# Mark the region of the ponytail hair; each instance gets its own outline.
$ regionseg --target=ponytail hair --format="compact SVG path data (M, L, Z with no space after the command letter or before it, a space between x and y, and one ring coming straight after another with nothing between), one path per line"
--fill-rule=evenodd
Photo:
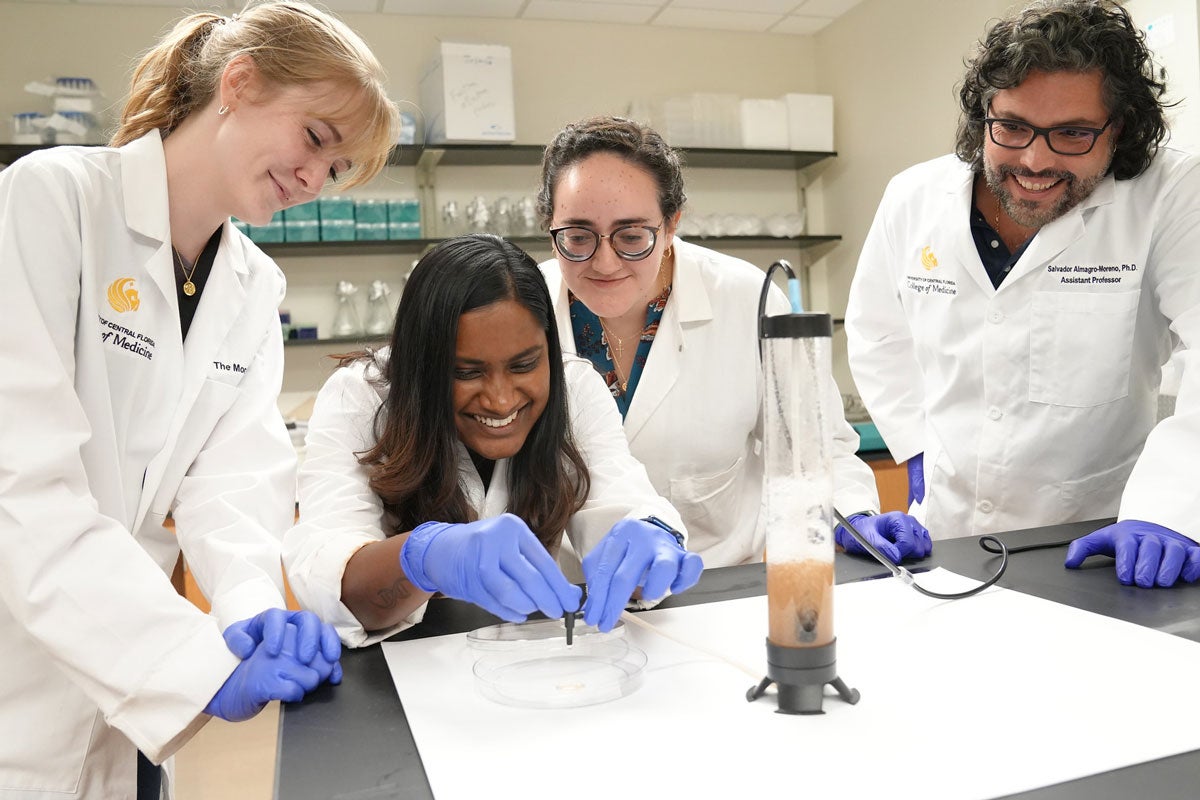
M354 131L345 144L353 169L339 185L347 187L365 183L384 167L398 128L398 111L385 92L383 68L361 38L336 18L298 0L268 0L230 18L206 12L189 15L142 57L135 69L128 98L111 146L122 146L156 129L166 138L186 117L214 101L226 66L237 57L249 56L266 89L329 83L347 97L335 122L347 122Z

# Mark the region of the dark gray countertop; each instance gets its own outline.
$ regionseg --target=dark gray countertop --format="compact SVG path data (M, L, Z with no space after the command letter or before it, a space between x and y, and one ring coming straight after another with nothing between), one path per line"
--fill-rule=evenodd
M432 796L415 744L379 646L344 652L342 661L345 677L341 686L320 688L299 704L284 704L280 720L275 796L281 800L372 800L389 797L422 800ZM1080 570L1065 570L1062 565L1065 547L1013 554L1001 585L1024 593L1149 627L1200 642L1200 584L1151 591L1117 584L1110 559L1093 558ZM1139 797L1157 800L1194 800L1200 796L1200 750L1012 796L1013 800L1126 800ZM698 585L685 594L666 599L661 608L760 595L765 592L765 567L758 564L707 570ZM498 621L471 604L445 599L431 602L423 623L395 637L399 640L462 632ZM913 570L939 566L981 580L991 575L1000 559L981 550L976 537L936 542L932 557L908 566ZM1075 523L999 535L1009 545L1069 540L1102 526L1107 521ZM838 554L836 567L838 583L888 575L887 570L874 562ZM1132 689L1116 687L1111 698L1099 698L1097 702L1112 702L1116 714ZM919 768L936 769L936 755ZM919 797L919 776L908 784ZM1002 767L1004 755L997 753L997 764Z

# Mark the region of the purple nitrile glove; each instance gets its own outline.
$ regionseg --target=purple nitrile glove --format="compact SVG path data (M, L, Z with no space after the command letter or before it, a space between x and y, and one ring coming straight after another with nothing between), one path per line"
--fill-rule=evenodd
M259 644L249 656L243 659L204 709L206 713L230 721L241 721L253 717L268 703L275 700L297 702L327 679L334 683L340 682L341 671L339 662L328 663L320 652L315 653L309 663L302 663L296 656L299 628L288 622L282 631L280 652L272 655L265 644ZM338 679L333 680L335 668Z
M405 574L419 588L428 592L439 591L447 596L473 603L506 620L514 622L524 621L529 613L539 609L547 618L555 619L579 608L581 589L569 583L549 553L523 520L507 512L497 517L466 523L426 522L414 529L401 550L400 561Z
M923 502L925 494L925 480L923 464L923 453L919 453L909 458L906 464L908 479L908 507L911 508L914 502Z
M1077 539L1070 544L1065 561L1065 566L1072 569L1080 567L1084 560L1093 555L1108 555L1116 558L1116 574L1119 582L1126 585L1134 584L1143 588L1173 586L1179 578L1188 583L1195 582L1200 576L1200 543L1158 524L1137 520L1122 520Z
M919 559L928 556L932 549L931 537L927 529L913 517L901 512L890 512L879 515L854 514L847 519L867 540L895 564L907 558ZM842 547L846 553L858 555L867 553L866 549L842 526L838 525L835 530L835 542Z
M697 582L703 569L702 557L684 549L672 534L660 527L641 519L623 519L615 524L605 536L581 561L588 591L584 609L584 622L607 632L613 628L635 590L641 586L643 600L652 601L660 598L669 590L674 593L683 592Z

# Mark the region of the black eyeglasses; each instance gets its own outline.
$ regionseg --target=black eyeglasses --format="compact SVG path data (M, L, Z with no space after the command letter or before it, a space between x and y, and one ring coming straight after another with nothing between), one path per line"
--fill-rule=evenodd
M627 261L637 261L645 259L654 249L661 226L656 227L633 225L618 227L606 236L584 227L571 226L549 229L555 247L562 257L573 262L586 261L595 255L601 239L607 239L618 257Z
M1111 124L1111 118L1100 128L1094 128L1071 125L1043 128L1015 120L989 117L982 120L988 127L990 137L996 145L1010 149L1023 149L1029 147L1038 136L1044 137L1053 152L1063 155L1085 155L1092 150L1098 138Z

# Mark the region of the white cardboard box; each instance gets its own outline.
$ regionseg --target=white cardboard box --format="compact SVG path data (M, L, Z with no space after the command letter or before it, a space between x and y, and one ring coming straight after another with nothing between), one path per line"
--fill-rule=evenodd
M742 99L740 103L741 125L741 147L748 149L790 149L789 131L788 106L783 99Z
M512 142L515 138L515 129L511 49L507 46L440 42L437 51L422 73L420 84L421 106L426 119L426 143Z
M789 144L792 151L806 151L829 152L834 150L833 111L833 96L823 95L789 93L784 96L788 111Z

